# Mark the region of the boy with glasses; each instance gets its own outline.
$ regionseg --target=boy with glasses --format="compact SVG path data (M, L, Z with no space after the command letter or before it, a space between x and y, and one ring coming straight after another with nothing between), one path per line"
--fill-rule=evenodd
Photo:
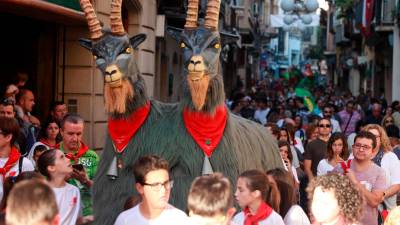
M386 188L386 182L385 173L383 169L373 163L371 160L373 150L376 146L376 137L370 132L361 131L356 135L354 144L352 148L353 150L354 159L337 166L333 171L345 174L359 190L365 199L362 216L360 222L364 225L378 225L378 213L377 206L383 201L384 191Z
M332 129L330 120L327 118L321 118L318 122L318 139L314 140L307 144L304 155L304 169L307 176L310 181L317 175L317 168L319 163L322 159L326 158L327 152L327 143L329 139Z
M152 155L150 156L144 156L138 159L133 166L133 170L135 178L135 188L143 200L138 205L121 213L116 220L115 225L126 225L130 224L141 225L146 225L150 224L155 225L161 224L166 225L170 224L177 225L187 223L187 217L185 213L168 204L170 193L173 183L169 176L167 161L157 156Z

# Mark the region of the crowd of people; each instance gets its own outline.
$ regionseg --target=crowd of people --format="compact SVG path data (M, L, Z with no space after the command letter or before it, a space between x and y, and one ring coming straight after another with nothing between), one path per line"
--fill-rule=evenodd
M297 96L294 86L281 80L262 80L248 93L238 90L227 102L227 107L236 114L261 124L275 138L285 169L278 168L268 171L253 170L243 171L235 181L230 180L219 173L198 177L192 182L187 201L187 211L181 211L168 203L173 181L169 174L168 162L158 156L152 155L142 157L132 165L135 179L135 188L138 194L126 200L125 209L115 221L115 225L134 224L195 224L296 225L319 224L329 225L360 224L365 225L398 224L400 209L397 205L397 196L400 189L400 104L397 100L389 104L383 97L373 98L370 92L354 97L349 92L339 93L332 86L318 87L311 91L316 103L315 109L309 109L302 96ZM90 224L93 220L91 187L100 157L83 142L84 128L84 119L78 115L68 113L66 104L59 102L53 103L45 121L41 121L31 114L35 101L33 92L24 88L25 77L21 76L22 81L8 87L0 103L0 207L1 223L9 225L34 224Z

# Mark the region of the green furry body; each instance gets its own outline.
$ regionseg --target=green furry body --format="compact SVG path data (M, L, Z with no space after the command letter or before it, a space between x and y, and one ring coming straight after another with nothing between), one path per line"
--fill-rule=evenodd
M232 184L235 184L238 176L241 172L251 169L259 169L264 171L283 166L282 162L276 142L264 127L249 120L237 116L228 112L228 121L221 141L211 156L210 161L214 172L221 172L231 180ZM182 117L182 109L179 114L173 118L176 125L174 132L176 135L172 141L176 143L175 148L176 155L170 155L174 158L169 159L171 170L171 175L174 180L174 187L172 191L170 203L175 206L186 211L187 197L191 183L197 176L201 176L204 157L204 153L194 141L185 128Z
M120 156L123 161L123 168L118 171L118 178L112 181L107 175L107 171L113 159L117 154L113 146L111 139L107 133L106 142L94 181L93 190L93 200L95 219L95 224L102 225L113 225L117 217L123 210L125 201L136 194L134 178L132 167L133 163L140 157L144 155L154 154L169 158L168 155L177 153L171 150L168 134L173 132L172 126L167 118L171 113L175 111L176 106L171 104L165 104L155 101L151 101L151 108L148 117L141 127L133 137L126 148ZM172 132L165 132L169 130Z

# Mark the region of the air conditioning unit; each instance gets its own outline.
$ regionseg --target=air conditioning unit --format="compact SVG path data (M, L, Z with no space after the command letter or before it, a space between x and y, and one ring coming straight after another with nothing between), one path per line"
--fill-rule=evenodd
M349 42L349 38L348 40L345 36L345 28L344 24L338 24L334 27L336 28L335 39L335 43Z

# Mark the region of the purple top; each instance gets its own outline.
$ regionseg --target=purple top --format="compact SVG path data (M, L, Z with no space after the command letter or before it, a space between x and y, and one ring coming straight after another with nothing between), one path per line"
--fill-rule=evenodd
M356 124L358 121L362 119L360 114L356 111L353 111L353 115L352 118L351 116L351 113L349 113L345 110L343 110L338 113L338 115L341 120L341 129L343 133L347 136L354 132L355 132ZM346 131L345 129L348 122L349 123L348 125ZM351 118L350 123L349 122L350 116Z

